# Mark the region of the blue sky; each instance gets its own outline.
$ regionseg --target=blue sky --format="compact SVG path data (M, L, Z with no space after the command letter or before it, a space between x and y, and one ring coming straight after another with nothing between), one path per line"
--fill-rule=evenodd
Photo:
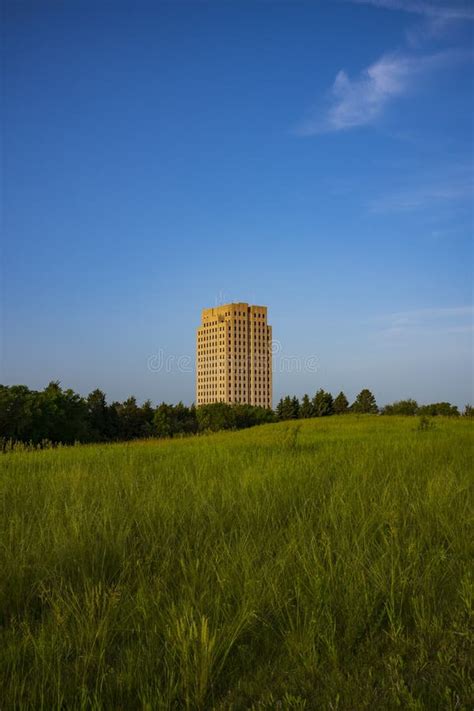
M382 0L318 2L44 2L4 3L2 50L4 55L3 149L2 345L0 382L42 388L53 378L85 394L99 385L112 401L135 393L139 400L191 402L194 398L194 341L201 308L231 300L268 305L278 352L275 360L274 397L324 388L353 397L363 387L372 388L380 404L411 395L421 401L472 402L473 55L474 7L470 0Z

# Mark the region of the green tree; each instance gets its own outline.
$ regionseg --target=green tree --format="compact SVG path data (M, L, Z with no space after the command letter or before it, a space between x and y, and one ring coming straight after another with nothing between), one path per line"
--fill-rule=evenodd
M135 397L131 396L120 405L117 409L119 429L119 438L125 440L130 440L139 438L143 435L141 409L139 408Z
M316 417L328 416L333 414L333 397L329 392L325 392L323 389L319 389L313 399L312 403L313 415Z
M281 398L278 403L275 410L276 419L280 421L285 419L284 416L285 409L284 400L285 399Z
M37 427L34 438L38 441L45 439L58 443L72 444L76 441L86 441L88 437L88 431L87 420L88 414L86 401L71 389L62 390L58 381L52 381L38 397L39 412L37 418Z
M453 405L448 402L442 402L438 403L434 403L426 405L420 406L418 410L418 414L422 415L431 416L435 416L458 417L460 413L457 406Z
M176 434L189 434L197 432L198 423L197 425L196 409L194 404L188 408L180 401L174 408L174 428Z
M235 427L238 429L255 426L256 425L275 421L275 417L272 411L266 408L244 404L237 404L233 406L235 421Z
M235 424L235 412L231 405L221 402L199 406L197 409L197 418L199 431L216 431L230 429L234 428Z
M291 400L291 419L299 419L300 404L298 399L295 395Z
M347 398L343 392L341 391L334 400L333 407L334 414L346 414L349 410L349 403Z
M360 414L374 414L378 413L378 409L375 398L371 391L368 389L363 389L357 396L355 401L351 407L352 412Z
M155 410L152 405L151 401L148 398L143 404L140 409L140 437L151 437L153 433L153 426Z
M173 407L163 402L156 409L153 420L153 430L157 437L172 437L174 433L174 420Z
M0 385L0 437L5 440L22 441L36 441L35 436L35 432L39 419L39 393L35 391L31 391L27 386L20 385L10 386L11 387Z
M419 408L418 404L415 400L411 399L398 401L387 405L382 409L381 414L386 415L407 415L412 416L417 414Z
M120 402L113 402L107 409L108 435L109 439L114 441L118 441L122 438L121 433L121 423L119 413L121 406Z
M100 389L96 389L89 394L86 401L87 407L88 431L88 438L92 441L98 442L109 439L108 416L108 409L105 395Z
M308 395L306 393L302 399L300 410L300 418L306 419L311 418L313 414L313 410L311 401Z
M282 407L282 413L281 420L287 420L294 418L294 407L292 399L290 396L286 396L283 400Z

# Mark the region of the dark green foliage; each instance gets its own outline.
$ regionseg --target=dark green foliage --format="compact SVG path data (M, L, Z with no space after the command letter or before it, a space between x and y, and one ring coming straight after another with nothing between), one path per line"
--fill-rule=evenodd
M121 434L121 426L119 414L120 402L113 402L108 408L108 426L109 440L116 441L120 440Z
M313 413L312 403L308 395L306 393L302 399L299 416L303 419L306 419L312 417Z
M375 398L371 391L367 389L363 389L358 395L355 401L351 407L351 411L358 414L376 414L378 411L378 409Z
M149 399L140 406L133 395L122 403L107 404L105 394L96 388L85 399L70 389L63 390L58 382L52 382L42 391L34 391L22 385L8 386L0 385L0 448L7 449L15 442L31 443L34 447L60 443L125 441L144 438L182 436L210 430L240 429L277 420L305 419L347 413L349 401L341 391L334 401L330 393L320 388L311 402L307 394L303 396L301 403L296 396L286 396L278 402L275 413L268 409L242 404L217 403L203 406L197 410L194 405L187 407L180 401L176 406L164 403L154 408ZM381 414L393 415L460 416L457 407L446 402L420 406L413 400L408 399L385 406ZM378 409L373 394L367 389L361 391L350 409L356 413L377 413ZM467 404L464 416L473 417L473 408Z
M175 430L175 423L174 410L173 406L165 403L163 403L157 407L154 417L154 426L155 434L159 437L171 437Z
M300 404L298 399L295 395L291 400L292 415L292 419L296 419L299 417L300 411Z
M433 429L434 425L431 418L426 415L422 415L419 419L418 425L417 429L420 431L426 431L432 429Z
M419 409L418 403L412 399L408 399L395 402L387 405L382 409L381 414L386 415L407 415L409 416L416 415Z
M277 420L281 421L285 419L284 415L285 413L285 405L284 400L285 399L281 398L277 405L276 409L275 410L275 415Z
M345 394L341 391L335 399L333 405L333 410L334 414L346 414L349 410L349 402Z
M153 427L153 423L155 411L150 400L148 398L141 407L140 427L141 437L149 437L154 435Z
M139 407L135 397L130 397L122 403L117 402L107 405L105 394L97 388L85 400L71 390L62 390L58 382L52 382L41 392L31 391L25 386L0 386L0 442L6 450L15 442L31 443L36 446L59 443L124 441L154 437L168 437L188 435L207 430L238 429L275 421L275 416L272 411L264 408L241 404L230 405L222 403L204 406L197 411L195 406L187 407L181 402L175 405L163 403L155 409L149 399ZM293 400L289 399L291 413L294 409Z
M73 443L77 440L87 440L88 429L87 420L88 410L86 401L70 389L63 391L58 382L52 382L41 392L31 391L25 386L0 386L0 438L5 440L22 441L30 441L36 444L46 440L53 442Z
M0 385L0 431L2 437L16 441L26 441L32 438L33 426L34 421L39 421L40 417L38 393L31 392L26 386L19 385L8 387Z
M374 396L369 389L362 389L351 408L345 394L341 391L334 400L330 393L320 388L311 402L308 396L304 395L300 404L296 397L286 396L279 401L275 411L277 420L304 419L332 415L339 415L351 412L359 414L375 414L379 412ZM459 416L459 411L457 407L446 402L436 403L421 406L413 399L405 399L386 405L380 412L384 415L393 415L404 416L425 415L429 417L438 416ZM466 405L463 415L467 417L473 417L474 409L471 405Z
M381 414L386 415L397 415L401 416L410 415L419 415L429 417L439 416L456 417L460 414L457 407L447 402L435 403L419 406L415 400L411 399L399 401L387 405L382 409ZM469 406L466 406L465 415L469 410Z
M264 408L243 404L237 404L231 405L224 403L214 403L201 406L197 409L197 419L199 431L215 431L233 429L242 429L256 425L274 421L275 417L272 411Z
M270 410L262 407L243 404L235 404L237 405L227 406L233 408L235 415L235 425L237 429L242 429L261 424L270 423L275 421L274 413Z
M325 392L323 389L319 389L312 401L312 406L313 416L317 417L328 416L333 414L333 397L329 392Z
M422 406L418 408L417 414L431 416L441 416L456 417L460 415L459 411L457 407L447 402L442 402L438 403L434 403Z
M278 420L282 420L297 419L299 412L299 402L296 397L292 398L289 396L284 397L286 398L281 399L277 406L276 411L276 415Z
M224 403L214 403L200 406L197 410L197 414L198 426L200 431L215 431L235 428L235 412L232 407Z
M179 436L196 433L198 426L196 412L194 405L189 408L185 406L181 401L175 406L163 403L156 409L153 422L154 427L153 431L156 436L161 437L166 437Z
M144 426L144 421L141 409L137 404L135 397L131 396L123 403L117 407L117 411L119 427L119 439L129 440L136 439L145 436Z
M110 432L108 410L105 394L100 390L96 388L88 397L86 401L87 403L90 440L97 442L104 441L110 438Z
M194 404L189 407L185 406L182 402L180 402L173 407L173 435L185 435L197 433L198 427L196 409Z

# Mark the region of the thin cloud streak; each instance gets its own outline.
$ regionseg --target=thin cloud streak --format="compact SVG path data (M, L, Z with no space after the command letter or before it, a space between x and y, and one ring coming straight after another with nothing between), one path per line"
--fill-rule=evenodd
M429 207L436 203L469 200L474 200L474 184L472 180L464 183L432 185L423 187L418 187L411 190L406 190L377 198L369 204L369 212L376 214L383 214L393 212L408 212Z
M423 309L417 309L393 313L378 320L386 325L379 332L384 338L397 339L411 334L416 335L459 335L472 333L473 329L474 306L470 305L463 306L427 308Z
M436 2L425 0L349 0L356 4L368 4L377 7L392 10L403 11L415 14L436 18L448 20L474 20L474 9L471 3L463 2Z
M397 312L390 314L390 318L400 323L410 323L415 324L428 319L441 319L457 317L474 316L474 305L462 305L464 306L446 307L439 307L419 309Z
M392 101L409 93L419 77L429 72L449 66L459 61L463 61L474 56L471 50L447 50L430 55L418 56L398 53L386 54L361 72L359 76L352 80L342 68L337 74L329 96L329 105L324 112L318 111L298 125L295 132L299 135L306 136L327 132L340 131L372 124L377 120Z

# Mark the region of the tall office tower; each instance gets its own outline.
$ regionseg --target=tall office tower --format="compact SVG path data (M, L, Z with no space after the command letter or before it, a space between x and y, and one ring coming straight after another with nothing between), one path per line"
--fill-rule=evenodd
M197 330L197 370L196 397L197 405L219 402L232 403L243 403L272 408L272 363L271 344L272 334L271 327L267 323L267 308L263 306L250 306L246 303L233 303L202 311L201 324Z

